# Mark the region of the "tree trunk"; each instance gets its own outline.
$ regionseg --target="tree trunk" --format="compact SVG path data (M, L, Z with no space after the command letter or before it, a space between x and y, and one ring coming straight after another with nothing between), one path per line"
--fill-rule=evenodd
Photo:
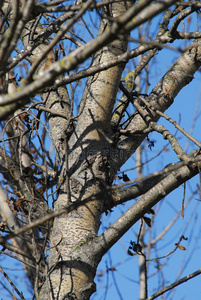
M8 11L3 8L3 19L8 15L11 29L17 28L16 32L6 31L0 51L0 76L8 75L8 88L0 87L0 98L1 104L0 119L12 113L16 113L4 127L2 137L3 146L0 150L0 170L16 197L10 199L10 208L5 190L6 182L2 183L2 202L0 213L7 222L8 234L6 232L0 237L1 243L7 250L12 249L7 240L14 237L18 256L25 255L24 263L29 262L26 272L34 288L36 299L88 299L96 289L94 281L97 267L102 257L131 226L139 220L158 202L176 188L200 172L200 151L195 151L188 155L184 152L174 136L163 127L156 124L162 113L170 106L181 89L190 82L201 64L201 38L195 34L197 39L187 48L148 95L141 96L134 88L134 79L161 47L165 43L173 41L179 33L175 28L177 24L173 21L173 29L168 32L166 15L154 42L140 41L140 46L127 53L128 35L129 31L148 21L177 1L167 0L154 2L150 0L113 2L102 8L98 37L77 48L59 60L58 49L53 48L64 38L70 27L77 25L84 12L93 9L93 0L79 1L67 11L66 7L59 4L54 8L50 5L39 5L32 0L15 2L5 1ZM130 181L127 186L112 186L116 173L136 150L145 138L150 131L159 132L168 140L181 162L165 167L162 171L142 178L142 165L139 156L137 165L138 179L134 186ZM57 84L65 73L73 70L92 55L92 66L81 74L83 70L68 74L68 82L94 74L88 78L80 103L78 115L74 117L74 108L64 82ZM101 215L114 206L139 196L141 197L98 237ZM26 52L28 74L26 78L21 80L21 87L11 92L9 79L10 71ZM140 298L147 299L147 275L145 256L141 255L139 261L141 270L140 279L141 292ZM126 60L145 53L137 69L125 76L123 85L121 80ZM38 124L43 126L45 133L49 134L55 151L54 159L50 158L45 142L41 142L41 129ZM25 48L7 65L7 59L13 52L20 36ZM53 205L54 214L53 227L47 222L51 217L47 203L52 194L56 195ZM29 102L38 92L43 102L32 101L29 107L22 111L15 112L16 108ZM174 18L178 14L184 16L183 10L176 6L173 11L166 12ZM58 9L55 13L55 20L50 19L44 26L43 21L53 9ZM119 86L123 94L119 105L115 108ZM129 114L128 105L135 105L134 113ZM45 124L41 118L41 111L46 111ZM30 121L20 120L24 112ZM51 167L51 178L49 181L48 160ZM57 185L56 190L49 195L49 189ZM104 68L98 74L96 68L100 65ZM195 144L199 149L201 144L194 139ZM190 11L199 9L193 4ZM126 111L128 117L125 122L123 115ZM139 244L143 244L143 236L139 238ZM39 139L32 138L35 132ZM4 55L9 42L8 53ZM40 143L39 152L36 146ZM5 149L5 141L9 146ZM30 173L23 172L27 168ZM32 140L36 141L34 148ZM9 27L5 21L5 28Z
M62 170L62 174L63 182L60 187L57 200L54 204L55 211L75 201L80 202L87 198L92 196L101 191L105 186L110 186L114 178L114 173L110 173L110 150L112 142L112 131L110 123L113 108L124 65L118 65L106 71L100 72L88 79L82 99L82 104L79 111L80 115L74 132L68 141L67 154L63 163ZM50 299L51 293L53 298L62 299L88 299L95 290L94 278L100 257L93 257L93 253L90 254L79 251L79 247L86 243L90 243L90 239L97 235L100 223L100 218L107 200L107 194L100 197L95 197L91 200L70 213L55 218L50 238L51 242L48 267L46 280L42 287L40 294L40 299ZM94 65L114 59L118 55L124 53L127 49L127 37L123 40L116 40L95 54L93 61ZM123 3L115 3L108 7L104 8L100 25L99 34L101 34L110 24L108 17L114 18L125 12L130 2ZM54 128L50 128L53 136Z

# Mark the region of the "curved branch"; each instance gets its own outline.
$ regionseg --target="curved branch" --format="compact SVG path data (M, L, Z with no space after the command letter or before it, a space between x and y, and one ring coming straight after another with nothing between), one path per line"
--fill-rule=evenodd
M117 186L113 186L112 189L111 194L113 203L114 204L109 207L113 208L112 207L125 202L136 198L146 193L147 192L156 185L163 179L167 177L170 173L177 170L187 164L183 161L173 164L171 164L167 166L162 170L153 174L151 174L145 177L141 180L140 181L136 180L127 182L123 184ZM124 187L125 185L129 185L128 187ZM132 185L130 184L135 183Z
M19 252L18 250L14 251L21 257L23 257L24 265L24 267L31 282L33 284L34 279L35 275L35 267L34 262L35 264L35 260L33 257L30 253L31 253L30 245L27 243L26 239L19 236L18 235L15 239L17 247L15 248L19 248ZM20 229L19 225L7 203L7 200L2 188L0 184L0 214L2 218L6 221L11 230L18 230ZM7 245L9 250L13 251L14 247L11 245L12 246ZM31 261L32 262L32 266L26 265L26 262L30 262ZM20 250L23 249L27 254L23 256L23 252ZM4 242L0 244L6 248L6 243L5 245Z
M2 71L7 63L7 61L17 42L26 23L29 19L32 9L32 5L34 2L34 0L29 0L25 2L24 1L22 15L20 19L15 18L17 19L14 22L13 26L7 30L8 39L5 34L4 38L5 38L2 45L2 49L0 51L0 63L1 61L0 68ZM18 15L18 11L15 12L15 6L13 9L13 13L17 13L17 17Z
M201 155L199 154L196 158L196 160L200 160L196 164L194 163L188 166L182 166L177 170L172 172L158 183L146 193L135 203L119 218L102 234L98 237L94 239L92 250L95 255L104 255L116 242L120 238L147 212L156 204L162 199L186 181L190 179L199 173L200 168L201 164Z
M127 34L131 30L139 26L139 25L152 18L176 2L176 0L166 0L161 3L156 3L152 4L152 9L150 14L149 10L148 1L146 0L142 0L133 6L122 16L114 20L116 20L109 29L104 31L101 35L79 48L74 51L65 57L60 61L56 62L49 67L38 75L37 79L33 82L21 88L13 95L6 95L0 97L1 107L0 115L2 120L12 111L16 110L17 107L24 105L29 102L29 98L33 95L38 91L42 89L46 86L50 86L54 82L55 78L64 73L74 69L77 65L81 63L91 56L94 53L99 50L104 46L116 39L116 34L121 31L122 34ZM135 22L130 22L130 25L128 29L122 29L135 15ZM11 111L6 110L6 108L2 109L2 106L8 105ZM143 17L141 13L143 9Z
M201 39L195 40L177 60L170 69L163 77L152 91L148 97L146 101L156 110L163 112L173 103L174 99L182 88L188 84L193 80L195 72L198 70L201 65ZM146 135L144 133L140 135L140 131L143 132L147 128L149 121L157 121L161 117L155 112L150 112L146 107L142 109L149 120L146 124L144 117L143 117L137 112L135 113L131 123L128 125L127 129L133 132L132 136L127 137L123 136L121 137L119 145L123 145L124 146L118 149L119 156L116 152L116 157L115 166L117 170L121 167L126 160L132 155L144 139Z

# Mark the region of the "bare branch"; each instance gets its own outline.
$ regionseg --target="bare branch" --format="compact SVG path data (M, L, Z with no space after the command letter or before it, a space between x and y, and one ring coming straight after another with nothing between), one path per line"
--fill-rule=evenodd
M198 270L180 279L165 287L160 290L152 295L152 296L149 297L145 300L150 300L155 299L159 296L170 290L171 290L177 286L201 274L201 269Z
M116 20L109 30L103 32L103 34L79 48L74 51L65 57L60 61L53 64L46 70L40 73L39 77L31 83L17 91L12 97L8 95L1 97L0 98L1 105L4 106L9 105L10 110L16 110L18 106L24 105L29 102L29 97L38 91L46 86L50 86L56 77L64 73L74 69L77 65L81 63L85 60L95 52L108 43L112 41L116 38L116 34L121 31L121 28L125 28L123 33L124 34L140 25L141 24L159 13L177 1L173 0L166 0L161 3L153 4L151 12L147 13L146 8L143 13L143 19L141 14L141 10L148 5L148 1L143 0L136 4L134 8L129 9L121 18ZM1 119L5 118L8 114L8 109L2 107L2 114L0 111ZM126 28L124 25L128 23L135 15L135 23L131 23L132 27ZM139 14L136 16L137 12Z
M183 166L176 171L174 171L170 174L164 179L163 179L157 184L147 192L135 203L116 221L100 236L96 239L95 246L93 243L95 253L101 251L103 255L107 250L111 248L117 240L151 208L163 198L176 188L183 184L187 180L193 177L199 173L199 169L200 161L197 168L193 163L191 166ZM199 161L201 158L199 156Z

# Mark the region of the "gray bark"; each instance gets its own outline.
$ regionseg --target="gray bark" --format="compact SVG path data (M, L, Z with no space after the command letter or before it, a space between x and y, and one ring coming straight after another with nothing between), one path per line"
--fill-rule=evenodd
M1 95L0 118L4 118L18 107L29 102L32 95L40 91L49 126L50 134L56 155L57 169L51 170L57 182L57 198L54 204L54 217L52 229L46 219L42 230L39 223L28 228L32 235L32 243L27 239L26 248L34 262L34 268L28 269L27 273L35 285L35 294L38 299L88 299L96 289L94 279L97 267L102 257L128 229L140 219L148 210L181 184L200 172L200 153L198 152L183 156L179 147L175 152L179 154L180 163L166 168L159 173L140 180L129 187L111 188L118 170L137 149L150 130L156 130L156 123L160 116L157 111L163 112L173 103L176 96L183 87L190 83L201 64L201 37L194 41L177 60L154 88L146 100L148 105L142 105L137 97L133 99L134 75L125 80L125 94L122 98L123 108L118 108L118 114L113 114L116 98L125 64L125 60L109 68L91 72L81 99L78 116L73 118L72 104L67 89L61 85L62 75L74 69L93 54L92 68L109 63L126 56L129 32L176 2L172 0L159 1L150 6L151 1L142 0L133 5L133 1L115 2L103 8L99 32L97 38L82 46L58 61L54 52L49 46L49 38L54 31L51 25L47 31L32 19L39 14L40 9L34 12L30 10L32 1L24 2L25 10L26 18L18 23L16 35L10 34L8 39L4 41L0 54L5 71L9 71L3 56L8 42L13 41L9 49L9 55L19 37L19 30L26 52L31 46L31 53L28 58L32 66L23 86L13 94ZM23 207L24 217L27 222L38 220L48 213L48 208L42 194L33 190L32 176L22 177L22 163L4 154L4 149L0 147L0 169L16 193L20 190L26 200ZM101 214L117 204L122 203L140 195L140 199L135 203L115 222L103 234L98 236ZM129 101L134 104L136 111L125 131L118 128L120 117ZM145 61L146 64L159 47L159 43L170 41L173 37L161 36L154 45L138 47L140 52L152 49ZM1 215L6 215L9 226L16 226L12 238L20 228L3 200L5 205L1 210ZM43 254L45 247L39 240L40 233L45 233L50 243L48 262ZM73 11L59 18L57 25L68 26L76 15ZM78 13L82 14L92 1L82 4ZM11 143L13 157L18 143ZM12 28L17 20L18 11L13 19ZM25 143L23 143L21 154L25 154ZM21 248L20 237L16 237L20 250ZM7 131L14 132L12 125ZM69 18L67 25L61 25ZM53 84L57 79L59 87ZM146 263L143 256L142 266ZM59 30L55 30L59 35Z

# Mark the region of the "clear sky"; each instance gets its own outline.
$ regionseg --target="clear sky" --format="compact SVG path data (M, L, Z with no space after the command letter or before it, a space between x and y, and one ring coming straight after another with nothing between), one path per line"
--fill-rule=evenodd
M157 266L156 262L149 262L148 273L148 296L160 289L163 281L164 286L171 284L176 280L185 276L201 268L200 258L201 252L201 244L200 240L201 226L199 215L200 208L199 195L199 190L194 194L196 188L200 183L200 178L197 176L187 183L186 188L185 203L189 203L184 212L184 219L180 215L175 223L158 242L157 248L152 249L150 253L150 258L154 258L166 255L172 251L181 236L184 235L188 240L184 240L180 243L187 249L184 251L177 249L173 254L159 261L163 267L161 272L156 275ZM129 232L125 234L119 242L111 249L110 253L104 256L98 270L98 274L105 273L105 277L101 276L97 277L97 287L100 289L91 299L122 299L126 300L135 299L139 299L139 272L138 259L137 255L132 257L128 256L126 252L129 246L130 240L136 241L139 230L139 221ZM200 103L201 97L201 77L200 72L196 72L193 81L180 92L175 99L174 103L166 112L171 118L179 123L187 132L191 134L200 141L201 107ZM180 187L166 197L161 203L154 208L156 212L151 230L146 227L145 243L153 239L170 224L181 210L184 188ZM149 77L150 86L149 93L155 85L175 61L180 54L176 51L168 49L163 49L155 58L155 64ZM164 294L164 299L175 300L201 299L201 293L200 276L198 276L172 290ZM151 163L147 168L146 164L143 169L143 174L145 175L161 169L169 163L173 163L178 161L176 155L168 144L167 150ZM150 150L146 145L142 153L142 158L143 162L156 155L168 143L158 133L149 134L149 139L154 141L155 146ZM192 142L188 143L187 139L170 124L165 119L160 119L159 124L162 124L174 134L175 134L184 150L188 148L188 154L193 148L197 149ZM132 204L134 200L132 200L123 206L116 208L114 213L109 217L103 216L103 227L110 224L125 211L128 206ZM123 166L122 170L130 169L135 167L135 161L131 159ZM125 172L131 180L136 178L136 171ZM193 31L196 24L195 19L189 31ZM179 43L174 43L170 46L176 47ZM115 271L108 270L112 267L115 267ZM201 21L199 17L199 29L201 25ZM107 293L105 289L106 285L108 288Z
M165 235L158 241L157 248L152 249L150 253L150 258L156 258L167 254L173 250L181 235L184 235L188 240L181 241L187 251L177 249L172 255L160 260L160 263L163 267L162 272L156 274L157 265L154 261L149 263L148 274L148 294L149 296L161 288L161 281L166 285L201 268L200 258L201 254L201 225L199 217L200 206L199 197L199 190L196 194L192 194L200 183L199 175L186 184L185 204L189 200L187 207L184 212L184 219L180 216L175 223ZM121 239L103 258L98 268L96 280L97 288L97 292L92 297L93 300L105 299L109 300L114 299L134 300L138 299L139 277L138 259L137 255L132 257L127 254L127 250L129 246L130 240L136 241L140 223L138 222ZM200 141L201 115L201 108L200 104L201 96L201 77L200 72L197 72L193 81L182 90L176 98L173 105L166 112L169 116L179 123L190 134L192 129L192 135ZM145 243L154 238L171 223L182 207L183 187L180 187L169 195L158 205L154 209L156 212L151 229L146 228ZM149 93L161 77L175 61L180 54L173 50L167 49L159 52L155 59L154 65L149 78L150 84ZM164 294L164 299L173 300L187 300L192 299L196 300L201 299L201 292L200 275L176 288L176 290ZM28 282L22 271L22 266L15 261L3 255L0 258L0 265L12 275L12 279L16 282L19 290L24 292L24 296L26 300L32 299L31 293L28 292ZM169 163L173 163L178 161L177 157L168 144L166 151L143 168L143 175L149 174L155 171L160 170ZM146 143L142 152L142 158L143 162L157 155L160 151L168 142L163 139L161 135L155 133L149 135L150 140L154 140L154 146L151 151ZM132 200L114 209L114 212L108 216L103 215L100 233L125 211L136 200ZM187 139L170 124L164 120L158 121L171 131L178 138L181 145L185 148L187 144ZM122 167L122 171L135 168L135 156ZM136 170L125 172L131 180L136 178ZM11 298L6 296L1 286L0 288L0 299L6 300ZM188 152L193 150L191 141L188 147ZM192 32L196 22L192 22ZM153 24L154 30L156 25L156 20ZM199 29L201 26L201 20L199 20ZM193 126L195 116L196 120L194 127ZM109 270L112 266L115 270ZM177 46L176 43L170 46ZM181 42L183 48L184 42ZM117 180L116 184L121 182Z

